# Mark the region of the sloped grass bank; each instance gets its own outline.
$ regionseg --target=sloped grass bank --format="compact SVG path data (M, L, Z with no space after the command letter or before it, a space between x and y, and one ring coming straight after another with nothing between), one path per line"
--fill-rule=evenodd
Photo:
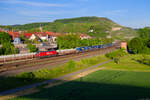
M135 71L139 71L150 72L150 66L146 62L144 63L138 62L142 60L145 61L149 60L148 61L150 60L150 59L147 58L150 58L150 55L144 55L147 57L143 58L143 55L138 54L136 55L127 55L123 57L121 57L118 64L114 63L115 62L110 62L106 64L105 64L102 66L106 69L116 70L120 70Z
M150 73L148 72L138 72L126 71L106 70L101 70L88 75L82 78L56 86L46 89L42 89L40 92L29 95L19 97L9 100L98 100L98 98L102 100L143 100L150 98Z
M13 77L1 77L0 80L0 92L10 89L19 87L35 83L44 81L45 80L53 79L54 78L64 75L77 71L82 69L87 68L92 66L103 62L108 60L109 59L104 56L98 56L90 58L79 60L81 61L73 61L71 60L67 63L61 66L53 68L54 69L44 69L38 70L34 72L25 72Z

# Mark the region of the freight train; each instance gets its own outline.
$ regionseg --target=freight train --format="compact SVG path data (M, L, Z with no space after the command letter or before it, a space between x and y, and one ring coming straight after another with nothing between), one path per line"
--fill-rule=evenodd
M76 53L84 52L98 49L110 47L114 45L115 44L104 44L106 45L102 45L90 46L82 47L78 47L74 49L70 49L60 50L55 50L45 51L41 51L36 53L36 57L39 58L47 57L51 56L64 55Z
M12 55L0 56L0 64L11 63L17 62L25 60L27 60L31 59L32 60L34 58L41 58L54 56L58 56L72 54L76 53L85 52L93 50L105 48L114 46L116 44L114 43L110 44L106 44L102 45L90 46L82 47L78 47L74 49L57 50L53 50L55 49L48 51L40 51L35 53L19 54Z

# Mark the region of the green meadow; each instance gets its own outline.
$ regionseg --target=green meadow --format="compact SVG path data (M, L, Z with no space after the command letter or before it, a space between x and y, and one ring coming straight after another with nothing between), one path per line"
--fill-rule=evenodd
M117 65L115 62L111 62L99 67L104 67L104 69L102 70L97 71L86 76L70 82L67 82L63 84L49 88L44 88L40 90L40 92L11 99L9 100L149 100L150 98L150 66L147 64L139 62L141 58L142 60L143 55L127 55L119 59L119 63ZM149 57L150 57L149 55L145 55Z

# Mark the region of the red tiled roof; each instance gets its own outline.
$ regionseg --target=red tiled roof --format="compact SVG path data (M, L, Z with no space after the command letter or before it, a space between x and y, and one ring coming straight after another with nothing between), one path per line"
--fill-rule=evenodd
M29 38L32 36L32 33L24 33L24 37L25 35L28 39Z
M47 36L45 35L54 36L59 36L60 34L61 33L56 33L48 31L44 32L35 32L34 34L40 37L41 36Z
M14 38L20 37L21 34L18 32L8 31L8 34L11 35L13 40L14 40Z
M34 34L40 37L41 36L46 36L47 34L48 33L40 32L35 32Z
M41 33L41 36L47 36L49 34L45 33Z
M54 32L46 31L45 33L51 36L53 33Z

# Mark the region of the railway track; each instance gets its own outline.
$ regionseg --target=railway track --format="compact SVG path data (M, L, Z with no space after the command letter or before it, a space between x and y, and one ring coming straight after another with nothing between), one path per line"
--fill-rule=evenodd
M110 52L116 49L117 46L116 45L111 47L100 49L99 49L92 51L85 52L76 54L65 55L63 56L53 57L41 59L37 59L33 58L35 59L25 61L19 62L8 64L6 64L2 66L0 66L0 73L7 71L13 70L17 70L21 69L28 68L32 67L34 70L33 66L34 68L35 66L37 69L43 67L41 66L51 64L56 65L62 62L64 62L70 59L77 59L84 58L90 56L98 55L99 54L103 54L109 52ZM38 68L36 67L37 66L38 66Z

